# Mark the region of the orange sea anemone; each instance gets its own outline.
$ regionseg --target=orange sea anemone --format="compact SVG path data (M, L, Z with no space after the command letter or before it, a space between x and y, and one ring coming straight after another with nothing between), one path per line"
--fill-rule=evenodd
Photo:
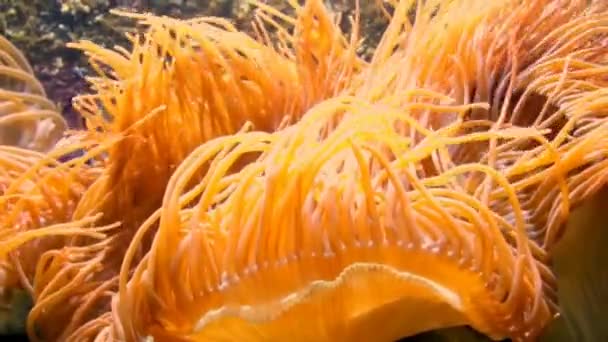
M257 40L240 33L224 19L202 18L186 21L132 14L148 31L131 37L133 49L105 49L86 41L72 45L89 55L100 76L91 80L95 94L81 96L75 103L87 121L88 132L73 133L53 150L26 161L8 157L4 187L0 253L29 255L16 263L20 282L31 287L35 303L27 324L30 338L65 341L137 341L150 336L159 341L391 340L438 328L467 324L494 339L534 340L558 312L555 277L550 268L552 249L562 234L571 210L606 186L606 86L608 7L604 2L580 0L498 1L432 0L418 4L413 24L408 15L415 1L393 0L391 22L369 62L357 56L359 44L358 13L351 19L352 35L347 39L320 0L308 0L302 5L290 0L296 17L288 16L260 2L254 28ZM83 156L64 161L64 154L82 149Z
M83 229L98 219L99 213L74 221L73 216L77 205L83 201L83 195L100 174L100 169L91 162L91 158L84 157L72 157L67 163L59 160L79 146L83 148L89 147L84 143L66 142L58 144L48 155L11 147L3 147L2 151L3 165L10 181L5 185L0 201L0 235L2 239L0 246L0 257L7 261L3 265L3 287L20 288L28 292L40 307L50 307L46 298L51 290L54 300L62 298L60 289L75 294L68 287L62 288L67 279L66 275L77 273L67 267L55 268L53 262L69 251L68 247L83 238L93 241L103 240L106 236L103 231L107 228L95 229ZM34 309L30 314L30 321L35 322L39 313ZM62 303L62 308L70 308L66 303ZM57 273L58 278L50 278ZM75 255L82 255L82 250Z
M122 49L108 50L87 42L70 45L87 53L101 76L91 80L96 94L81 96L76 103L87 119L90 128L121 137L108 151L106 176L100 179L107 189L101 193L109 203L102 211L108 220L119 220L130 226L136 226L159 206L166 183L175 168L197 146L216 137L237 132L248 121L258 130L274 131L289 121L297 120L312 104L331 96L345 88L362 63L355 55L356 41L349 44L320 4L314 1L297 8L298 17L289 19L295 26L292 35L282 31L283 44L275 48L263 44L236 30L228 21L217 18L204 18L185 21L142 15L131 15L148 28L145 35L131 37L134 46L131 52ZM261 41L269 34L263 27L259 27ZM130 218L125 217L123 208L131 208ZM314 69L320 67L326 70L320 74ZM103 64L111 70L107 71L98 64Z
M43 87L33 74L32 68L20 51L5 38L0 35L0 143L4 145L13 145L36 150L47 151L61 137L67 125L54 104L47 99Z
M533 335L550 317L550 299L543 297L541 277L525 236L523 220L512 226L471 194L462 191L460 183L450 178L476 173L489 174L507 191L515 212L520 205L509 183L497 171L479 164L463 164L435 177L420 177L415 165L439 149L471 139L487 139L493 135L507 139L535 136L534 130L510 130L453 137L457 124L431 134L417 144L394 129L399 122L412 120L407 111L348 98L335 98L314 107L298 124L272 136L255 132L218 139L202 146L181 164L167 188L153 247L129 281L123 272L117 307L127 339L135 340L149 334L160 340L283 340L287 338L304 341L313 340L394 339L438 327L468 324L493 337ZM236 174L225 174L235 159L253 150L263 155ZM203 182L193 188L187 187L194 172L217 153ZM444 106L444 110L462 114L471 107ZM349 113L327 134L327 128L337 115ZM411 106L434 108L432 103L420 101ZM515 241L511 244L502 234L513 234ZM141 229L146 229L155 222L150 220ZM424 312L411 309L422 304ZM130 250L124 262L132 260ZM182 279L181 286L170 279ZM130 314L134 310L140 314L135 318Z
M273 131L300 117L306 108L344 88L363 62L355 56L356 39L346 40L334 22L318 3L312 2L296 9L298 16L288 20L296 26L289 35L283 31L283 44L275 47L267 46L235 30L228 21L216 18L206 18L184 21L133 14L147 29L145 35L131 37L134 46L130 53L124 49L108 50L86 41L71 45L88 53L94 68L101 74L91 81L96 94L80 96L75 103L86 119L89 132L82 135L98 144L78 147L86 151L82 161L101 154L108 155L91 170L100 171L79 199L71 212L71 219L77 221L99 216L96 224L101 226L119 223L121 228L113 230L112 243L104 245L101 269L88 268L90 284L81 288L106 284L117 275L124 252L132 236L141 223L160 206L166 184L173 171L193 148L215 137L236 132L248 121L260 130ZM57 315L53 308L68 313L67 307L58 302L53 291L42 290L33 311ZM48 338L63 338L70 335L61 325L47 326L51 331L37 327ZM42 259L60 264L66 253L51 251ZM66 250L85 246L89 240L77 239L66 243ZM51 271L45 269L45 282L52 278L52 272L64 272L66 267L57 266ZM258 24L259 40L267 39L269 34L262 24ZM312 68L323 66L326 70L323 74L313 73ZM45 301L46 295L55 298L54 302ZM72 169L65 163L60 163L60 168ZM57 284L67 285L64 280L56 279ZM273 23L271 17L259 21ZM96 257L89 262L96 263L100 260ZM311 60L320 62L311 66ZM142 252L149 246L144 244ZM44 310L37 309L44 304Z
M33 74L32 68L21 52L5 38L0 35L0 145L0 165L0 194L6 199L11 196L6 192L13 181L34 163L36 159L43 158L42 154L26 150L48 151L62 136L66 127L66 123L54 104L46 97L43 87ZM9 259L4 249L0 254L0 293L3 302L10 299L4 298L5 295L10 296L13 290L20 288L19 281L19 266L15 267L14 261L33 267L37 261L35 254L30 253L31 258L19 258L15 252ZM9 215L4 202L0 206L2 225L0 229L0 235L6 236L21 230L7 222L15 219L14 215ZM24 209L21 205L17 211Z
M357 99L369 99L378 105L363 102L319 104L293 127L272 135L246 134L217 140L203 146L183 163L166 190L163 208L159 213L160 227L150 253L127 283L124 272L117 303L123 325L121 329L131 340L149 334L158 338L280 340L296 329L303 340L380 336L374 322L383 321L387 340L433 327L466 323L495 338L534 339L555 311L553 277L544 262L548 258L541 247L548 248L571 206L581 199L572 172L588 165L588 141L604 135L601 115L583 118L562 107L575 95L584 99L594 87L603 87L601 78L590 77L584 86L576 82L579 72L568 78L568 69L552 71L560 77L551 84L551 71L545 70L544 88L528 77L549 65L558 66L567 58L590 67L585 75L596 75L604 70L590 63L604 63L600 53L605 36L596 24L603 22L605 6L572 1L561 10L536 18L534 10L558 7L555 1L525 3L511 8L512 2L485 5L455 1L435 10L432 4L419 10L412 33L419 25L431 32L446 30L429 41L405 31L405 1L399 4L386 37L405 37L393 45L385 60L381 59L386 50L380 49L367 70L388 70L374 79L374 73L357 84ZM485 295L475 292L474 280L459 293L465 281L452 272L441 281L438 277L439 262L403 264L418 253L431 258L456 255L457 265L469 242L471 256L489 253L486 271L475 272ZM405 304L415 292L414 300L438 301L460 313L431 316L427 322L419 312L415 323L404 324L412 307ZM468 62L425 69L414 63L425 54L420 41L431 43L439 51ZM545 212L555 221L537 221L538 215L529 216L530 198L545 198L547 191L555 191L553 207ZM416 86L456 96L457 103L480 99L491 106L445 107L446 100ZM263 155L236 174L226 173L232 161L253 150ZM478 20L469 26L445 27L448 18L465 10ZM209 159L213 165L201 184L192 189L190 174ZM402 283L390 286L411 273L427 281L428 288L415 291ZM449 300L450 296L430 285L445 285L458 300L474 305L466 308ZM605 183L605 174L592 167L594 177L592 193ZM569 140L568 134L588 125L590 119L596 128ZM481 240L484 232L491 234L487 242L457 238L466 231ZM403 188L402 197L388 198L390 185ZM469 52L482 50L479 67L471 63ZM464 49L452 44L455 35L463 44L479 42ZM459 195L454 208L443 198ZM525 32L519 22L529 23L535 30ZM376 277L390 277L395 277L372 286ZM543 40L561 33L565 39L554 41ZM386 292L386 302L378 299L380 289ZM134 307L141 315L135 320L130 313ZM491 216L474 218L471 213L485 213ZM421 233L422 227L442 231ZM500 41L499 34L507 30L507 39ZM401 243L416 251L396 248ZM184 279L183 287L170 280ZM605 158L603 152L596 152L594 158ZM569 81L568 93L560 89ZM401 207L409 202L413 212ZM430 103L415 99L431 97ZM534 96L542 97L538 108ZM481 68L486 77L474 73ZM323 113L333 119L322 121ZM539 20L554 24L544 27ZM436 63L447 63L439 56ZM142 229L156 222L151 219Z

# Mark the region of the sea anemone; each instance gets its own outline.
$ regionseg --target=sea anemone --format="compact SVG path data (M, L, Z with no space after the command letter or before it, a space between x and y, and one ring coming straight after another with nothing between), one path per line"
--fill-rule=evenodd
M148 28L144 34L130 36L134 48L109 50L85 41L71 45L87 53L100 76L91 80L95 93L81 96L75 103L87 121L87 132L72 133L53 150L20 164L7 159L14 169L5 184L1 253L34 253L35 266L21 267L20 281L31 286L35 304L27 324L31 339L135 341L151 336L156 340L391 340L438 328L467 324L490 337L533 341L558 312L555 277L550 268L552 250L564 232L571 211L603 188L606 181L606 56L608 8L602 1L564 0L518 1L427 1L416 6L414 21L408 16L415 1L394 1L390 24L369 62L359 57L358 11L350 20L352 35L347 39L320 0L308 0L302 5L290 0L296 17L288 16L260 2L254 28L258 39L250 38L219 17L185 21L126 13ZM41 249L39 241L56 241L56 235L69 235ZM83 155L66 159L64 155L79 151Z
M350 98L334 98L312 108L298 124L273 135L254 132L215 140L202 146L181 164L167 187L158 229L150 252L128 282L123 272L117 305L126 339L133 340L149 334L161 340L176 338L203 340L283 340L298 330L297 340L350 340L354 338L390 340L438 327L468 324L493 337L528 336L550 318L549 299L543 298L538 267L528 247L522 224L512 226L473 196L463 192L449 176L479 172L491 174L509 193L515 211L520 206L508 182L496 171L478 164L464 164L435 177L421 178L414 167L438 149L470 139L487 139L493 135L507 139L534 135L533 131L508 130L461 137L452 135L457 127L446 127L413 146L411 138L395 130L396 122L412 120L407 111L380 105L376 106ZM225 174L234 159L253 150L263 154L236 174ZM193 173L217 153L205 178L195 188L188 188ZM445 106L443 110L463 113L474 106ZM349 113L330 132L325 133L329 124L345 112ZM502 234L502 229L517 236L513 246ZM433 108L433 103L413 102L412 106ZM425 307L423 312L411 310L418 305ZM155 222L151 220L140 229L146 229ZM380 321L384 325L381 333L376 328ZM170 279L182 279L181 286ZM124 263L132 258L129 250Z
M54 145L62 136L67 124L53 103L48 99L42 86L33 74L32 68L21 52L5 38L0 35L0 144L5 145L12 145L42 151L46 151Z
M406 2L400 2L381 46L358 82L344 94L354 93L358 101L335 98L311 108L298 124L274 134L246 133L215 140L198 148L177 170L167 188L162 209L142 227L144 231L158 220L159 228L150 252L130 277L124 271L116 305L127 340L150 334L157 338L253 340L381 338L387 340L442 326L468 324L494 338L534 339L555 313L555 280L545 262L551 245L572 206L605 184L605 173L594 170L592 188L581 197L576 183L582 167L588 166L589 156L605 159L603 152L586 150L604 133L601 113L590 112L588 118L574 115L568 101L584 98L602 85L602 78L589 77L582 86L562 63L568 60L588 68L586 76L602 72L592 63L602 63L601 44L606 38L598 24L604 19L604 5L573 1L557 11L558 1L484 4L457 1L420 7L412 31L407 30ZM262 155L234 175L231 162L252 151ZM543 208L550 219L543 221L531 205L536 198L553 198L552 208ZM411 309L410 301L427 303L429 318ZM464 11L473 19L450 26L447 20ZM199 168L208 163L212 165L201 182L191 181ZM434 63L423 65L421 59L435 53ZM542 71L544 84L530 77ZM412 34L419 28L430 37ZM443 259L450 271L443 269L438 257ZM455 98L433 95L433 90ZM548 40L561 33L564 39ZM181 287L171 279L183 279ZM436 303L442 315L431 309ZM465 280L467 273L479 278ZM584 126L586 134L575 134ZM382 321L382 333L375 328Z
M143 15L121 14L136 17L141 25L149 27L144 35L130 37L133 43L132 52L122 49L108 50L86 41L70 45L86 52L100 77L90 79L96 94L79 96L75 104L87 121L88 132L76 132L78 148L84 151L77 164L95 175L75 204L71 211L72 227L78 227L78 222L90 223L89 217L99 218L94 222L101 227L121 225L112 231L111 243L104 243L86 264L80 253L77 262L70 259L70 250L86 248L91 241L87 239L73 239L65 243L63 251L52 250L43 256L36 274L44 273L43 281L39 281L40 294L30 317L29 331L33 337L34 323L42 314L68 318L74 310L82 310L82 301L74 300L71 306L58 302L55 291L63 286L86 291L99 286L112 291L112 279L117 276L125 251L139 225L160 206L166 184L174 170L191 151L201 144L216 137L237 132L245 123L250 122L259 130L274 131L300 117L307 107L332 95L347 86L351 77L362 63L355 55L355 43L351 46L325 11L313 2L303 7L297 7L298 20L291 20L296 28L280 47L266 46L238 31L225 19L207 18L184 21ZM65 327L59 324L48 325L36 322L37 328L46 339L65 339L78 325L73 318ZM311 59L321 61L327 70L322 76L312 72ZM75 159L60 163L56 168L74 170ZM321 27L296 29L309 24L314 18L323 22ZM260 41L270 36L265 27L258 23ZM83 276L65 278L67 268ZM88 160L94 156L97 160L92 168ZM53 289L44 288L47 282L53 283ZM78 150L66 140L62 144ZM143 243L142 251L148 250L149 244ZM91 311L108 309L101 305Z
M22 174L38 160L45 157L41 152L49 151L62 136L67 125L57 108L46 96L43 87L33 74L33 70L24 55L4 37L0 35L0 145L0 194L3 198L0 208L2 224L0 234L4 237L22 230L14 224L20 211L28 211L23 201L16 207L5 202L6 200L14 204L20 201L11 196L9 188L14 188L19 185L10 185ZM3 247L0 258L0 293L3 303L13 301L11 297L22 287L19 278L23 267L30 269L37 263L36 253L21 255L15 251L9 258ZM6 206L19 209L13 211ZM16 247L9 244L7 248ZM58 243L56 249L62 246Z

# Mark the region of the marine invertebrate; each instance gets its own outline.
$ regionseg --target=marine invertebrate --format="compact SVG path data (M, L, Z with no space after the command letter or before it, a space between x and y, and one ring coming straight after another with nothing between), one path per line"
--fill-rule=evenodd
M296 329L300 340L371 339L391 340L428 329L466 323L491 336L529 336L550 317L549 305L542 296L540 275L523 230L523 218L513 227L474 197L461 192L446 174L422 179L414 169L418 161L436 150L431 146L449 144L475 137L452 137L455 127L448 127L442 132L430 133L419 145L393 128L398 120L410 121L407 110L371 105L353 99L333 98L314 107L298 124L274 135L254 133L214 140L196 151L178 168L166 191L157 234L149 254L127 282L124 272L117 303L123 330L130 341L149 334L161 340L175 338L202 340L283 340ZM225 174L234 159L252 150L263 151L263 155L236 174ZM187 188L190 176L217 152L206 178L194 188ZM485 171L482 165L466 164L445 172L454 174ZM519 204L510 186L496 171L486 168L510 193L515 212ZM348 111L331 132L324 133L328 125L344 111ZM517 236L513 247L502 234L503 228ZM445 106L444 110L464 113L470 106ZM410 310L414 305L425 305L424 313ZM533 133L510 131L514 138ZM141 314L135 320L129 313L134 309ZM493 133L509 139L509 131ZM380 333L375 327L381 320L384 327ZM183 279L183 287L170 280ZM255 203L246 198L260 198ZM131 250L125 260L130 262ZM142 229L155 222L151 220Z
M358 35L356 17L352 19L354 33L349 40L335 25L320 0L308 0L302 6L293 1L295 19L261 3L256 26L258 41L248 38L222 19L206 18L182 21L135 14L150 29L142 38L133 36L133 50L106 50L85 41L72 46L85 50L98 67L100 77L92 80L96 94L82 96L77 103L88 121L90 145L84 145L85 157L56 165L83 165L91 156L102 156L93 169L97 175L71 212L71 234L89 232L92 238L71 238L61 249L44 252L33 279L39 295L28 324L29 335L58 340L137 340L150 335L160 340L337 340L355 337L388 340L439 327L468 324L491 337L533 340L557 311L554 276L548 267L550 252L571 209L604 186L606 180L604 136L606 4L583 1L428 1L419 5L413 25L407 15L413 1L395 1L391 22L369 64L357 57ZM275 29L279 42L272 45L266 25ZM63 324L48 324L48 316L67 318ZM77 298L65 305L57 300L72 295ZM28 235L21 232L6 235L15 240ZM451 19L467 12L459 22Z
M32 68L21 52L5 38L0 35L0 146L1 162L2 168L0 172L0 194L9 198L7 191L12 181L38 158L42 158L42 154L28 150L49 151L62 136L66 127L66 123L53 103L46 98L43 87L33 74ZM35 264L38 258L27 258L36 254L31 252L20 261L16 252L9 259L3 250L0 257L0 291L3 297L3 301L13 301L9 298L5 299L5 295L11 296L21 287L19 276L21 263L27 264L30 270ZM5 225L14 218L14 213L9 215L10 210L4 210L6 203L2 203L2 223L0 231L3 236L7 235L9 231L13 233L21 230L15 222ZM22 210L27 211L23 206L18 206L17 212ZM15 270L15 261L19 264Z
M160 206L166 183L177 165L198 145L218 136L234 133L249 120L260 130L273 131L298 118L306 108L345 87L352 75L362 63L355 55L356 39L347 42L337 27L318 4L312 3L299 9L299 15L292 35L284 36L285 45L278 47L267 46L239 32L227 21L215 18L205 18L185 21L135 14L140 23L149 27L144 36L132 36L133 50L107 50L86 41L71 45L88 53L94 66L99 72L99 77L91 80L96 93L80 97L75 103L87 120L90 140L98 143L79 147L85 150L85 156L77 159L82 162L103 152L108 154L94 170L99 171L91 184L75 203L70 219L78 222L93 217L100 217L95 223L101 226L119 224L120 228L112 230L111 243L104 243L89 260L69 261L69 253L52 250L42 257L47 263L67 263L65 267L40 268L45 273L33 312L44 312L56 316L70 316L70 310L56 301L58 285L72 281L63 279L67 269L83 268L78 273L90 283L78 285L82 289L111 286L113 277L117 276L124 252L138 226ZM66 323L66 328L56 324L45 329L38 327L48 339L65 339L79 326ZM65 243L65 251L84 247L92 241L77 239ZM322 75L313 74L311 60L321 60L327 71ZM310 25L313 17L323 22L323 26L298 30L299 26ZM34 323L38 315L31 315L29 329L33 337ZM43 288L45 282L53 283L53 290ZM260 40L268 33L259 26ZM58 164L68 168L74 161ZM144 242L143 251L149 247ZM101 261L103 267L95 266Z
M109 208L103 211L110 217L119 217L124 223L126 218L119 214L110 215L111 208L132 208L143 213L135 214L134 225L138 224L157 208L167 181L174 169L189 152L202 143L218 136L235 133L247 122L251 122L258 130L274 131L288 120L296 120L311 105L343 89L360 63L355 54L356 44L348 45L337 28L314 1L302 8L293 35L286 38L294 43L291 51L286 45L276 49L265 45L239 32L227 21L215 18L206 18L184 21L148 16L134 16L150 28L144 37L131 37L134 45L132 52L106 50L87 41L71 45L88 53L94 65L102 63L112 68L109 76L98 67L101 77L92 80L96 94L79 98L77 104L88 119L90 128L125 136L109 149L107 186L121 190ZM321 27L308 28L313 17L323 22ZM312 70L319 66L321 62L326 71L316 75ZM131 203L133 195L151 203ZM142 165L157 165L143 169ZM322 61L313 65L311 60ZM262 27L259 34L265 35Z
M5 38L0 35L0 130L0 143L4 145L14 145L37 150L45 151L51 148L61 137L66 127L66 123L52 102L47 99L43 87L33 74L31 67L20 51Z
M63 164L58 158L78 147L80 144L72 144L68 147L60 144L48 155L12 147L2 147L3 175L3 187L0 199L0 256L4 261L2 265L2 287L10 291L21 289L25 291L39 304L44 306L45 292L54 286L44 275L55 270L45 259L45 253L51 251L51 255L56 254L84 236L93 241L105 238L105 234L99 230L81 229L89 223L95 221L95 217L88 217L73 222L72 217L76 206L81 200L84 193L98 176L100 169L84 164L88 157L74 158ZM36 311L32 311L29 316L32 321L36 319ZM64 277L69 270L65 266L60 274ZM56 298L60 295L59 291L54 293ZM64 303L63 308L70 307ZM80 250L76 255L84 253Z
M167 189L162 209L142 229L159 222L159 229L151 249L129 280L123 271L116 306L123 325L117 330L133 340L149 333L157 338L285 340L287 331L301 330L303 340L380 336L373 323L383 321L386 341L437 325L469 324L491 336L528 340L534 338L555 312L553 276L544 262L553 238L552 227L567 217L570 209L593 191L581 196L575 172L588 165L589 158L605 160L604 150L591 152L589 143L605 135L602 112L585 111L594 118L575 115L568 100L587 98L589 87L603 87L603 80L590 77L582 89L576 77L603 73L593 63L604 63L601 53L606 36L601 34L605 5L573 1L564 9L535 18L534 9L558 7L558 2L512 3L475 4L451 1L431 15L433 7L423 7L416 18L423 28L446 30L445 42L434 35L432 44L447 55L458 52L452 60L475 58L476 45L463 50L448 33L462 36L458 42L479 42L484 53L479 65L448 63L441 57L434 61L446 67L423 69L415 64L430 41L403 32L406 2L399 2L394 23L368 70L361 71L365 81L355 84L357 99L369 99L371 103L333 99L315 106L297 125L272 135L244 134L212 141L193 153L179 168ZM429 268L419 269L407 261L440 255L464 257L462 252L490 268L475 273L481 286L457 277L468 272L457 267L443 280ZM404 324L396 312L408 317L404 301L422 299L449 305L459 313L426 321L418 312L416 323ZM227 173L232 160L254 149L263 155L236 174ZM533 197L554 199L552 209L542 211L554 221L539 221L529 203ZM462 11L473 12L471 26L446 28L443 21ZM414 86L419 85L455 96L465 109L440 107L448 100ZM570 73L558 67L568 58L589 67L588 73ZM192 186L191 174L208 161L213 166L200 184ZM386 302L364 300L381 294L372 284L379 278L386 289ZM592 168L594 191L605 183L605 173ZM529 78L550 64L557 69L543 71L544 88ZM539 109L529 103L533 92L548 96ZM538 31L519 30L518 20L537 24ZM489 102L489 106L469 106L471 96ZM467 76L464 65L474 72L487 67L487 75ZM568 33L550 46L543 37ZM127 314L133 306L142 314L137 321ZM506 41L499 40L501 31L512 29ZM478 239L476 243L462 237L467 232ZM174 278L185 279L183 287L172 282ZM308 328L297 329L304 316ZM399 206L398 202L411 204L411 211ZM446 200L459 193L457 204ZM473 298L483 302L483 307L475 307ZM439 283L444 286L441 290L428 290ZM404 289L417 293L412 300ZM550 27L541 26L541 21L556 24ZM416 288L419 280L429 287ZM491 45L505 43L506 50ZM483 242L484 232L492 236ZM248 197L261 200L247 203Z

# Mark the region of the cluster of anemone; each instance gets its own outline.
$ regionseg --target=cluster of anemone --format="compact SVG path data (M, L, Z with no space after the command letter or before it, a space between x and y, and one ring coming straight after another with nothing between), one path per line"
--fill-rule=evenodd
M86 121L86 130L68 132L48 150L36 152L17 147L1 148L0 247L4 285L28 290L35 302L27 321L28 336L35 341L139 341L150 336L156 341L309 341L392 340L443 327L467 325L492 338L533 341L560 311L555 276L551 268L552 250L562 236L571 212L602 190L608 177L608 71L608 7L604 1L570 0L469 0L385 1L382 8L391 20L371 58L360 57L359 10L347 21L332 14L320 0L289 1L295 14L290 16L260 2L250 36L237 30L228 20L212 17L183 20L126 12L147 30L130 36L133 47L108 49L85 41L70 45L86 53L99 76L90 79L93 93L80 95L74 103ZM5 128L31 138L34 123L57 117L22 57L7 48L0 73L25 83L19 90L0 90L0 121L22 126Z

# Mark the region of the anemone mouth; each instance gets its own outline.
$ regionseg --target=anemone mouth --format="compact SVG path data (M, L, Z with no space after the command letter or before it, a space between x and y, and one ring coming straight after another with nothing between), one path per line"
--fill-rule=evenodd
M242 338L248 337L260 340L283 340L293 331L306 331L294 338L304 341L313 338L319 340L352 339L350 338L391 340L440 327L456 326L476 320L466 316L468 299L461 296L453 289L447 288L440 283L413 273L398 271L394 268L385 264L357 262L349 265L341 271L337 277L331 280L319 280L310 282L304 288L271 302L253 306L247 305L234 306L227 304L220 308L206 312L197 322L192 332L185 335L194 340L239 338L232 333L227 333L226 326L232 332L238 331ZM414 311L410 309L413 305L423 309ZM376 328L381 321L383 328L381 332ZM481 297L477 297L478 303L482 302ZM304 330L302 324L308 327Z

